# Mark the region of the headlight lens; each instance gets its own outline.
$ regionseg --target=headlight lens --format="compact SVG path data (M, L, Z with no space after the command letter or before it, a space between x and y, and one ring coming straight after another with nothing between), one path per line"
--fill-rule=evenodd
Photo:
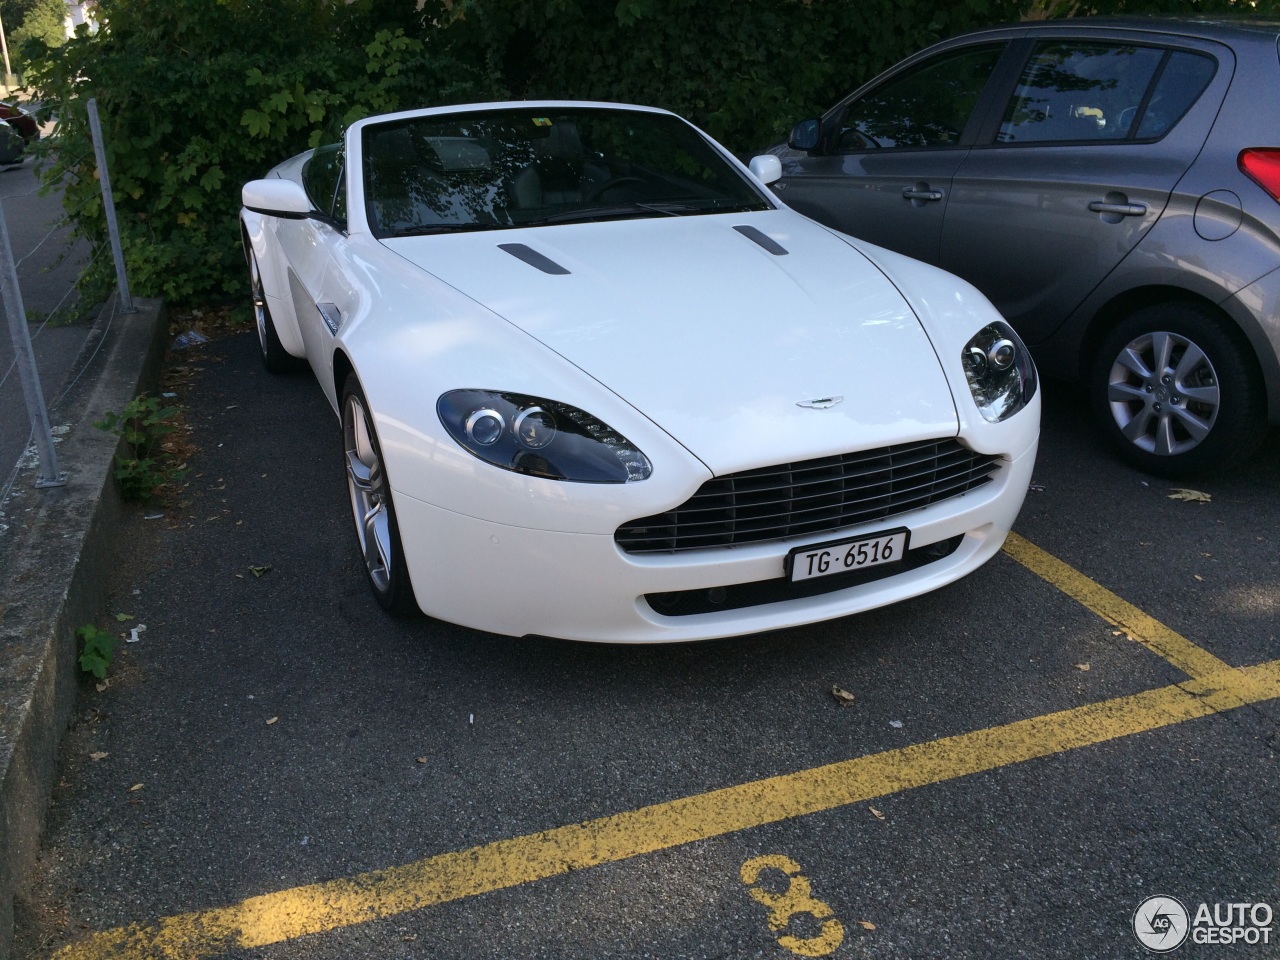
M1027 349L1010 326L1001 321L984 326L965 346L961 358L966 378L974 401L985 420L995 423L1003 421L1025 407L1036 393L1037 373Z
M437 402L438 415L449 434L470 453L495 466L521 473L550 479L595 483L623 483L645 480L653 470L646 456L623 436L585 411L570 405L521 394L463 388L443 394Z

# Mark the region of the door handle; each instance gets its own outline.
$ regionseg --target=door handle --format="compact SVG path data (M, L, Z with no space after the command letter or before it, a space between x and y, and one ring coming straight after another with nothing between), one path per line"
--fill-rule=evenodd
M1147 212L1147 205L1142 203L1117 203L1102 201L1092 201L1088 206L1089 210L1097 213L1124 216L1144 216Z
M904 188L902 195L904 199L923 201L941 201L943 198L943 192L929 189L920 185L913 187Z

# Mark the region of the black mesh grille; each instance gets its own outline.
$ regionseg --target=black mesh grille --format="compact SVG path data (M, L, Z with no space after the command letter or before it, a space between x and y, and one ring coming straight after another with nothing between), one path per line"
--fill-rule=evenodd
M662 514L629 522L618 528L614 539L628 553L676 552L751 543L826 532L891 517L960 495L989 481L1001 458L972 452L950 438L906 444L747 471L708 480L685 504Z

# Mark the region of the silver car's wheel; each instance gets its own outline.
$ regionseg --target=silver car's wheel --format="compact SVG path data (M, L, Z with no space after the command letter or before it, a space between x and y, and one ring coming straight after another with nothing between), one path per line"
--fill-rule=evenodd
M1186 302L1151 306L1135 312L1105 339L1096 357L1092 383L1094 410L1124 458L1140 469L1163 476L1181 477L1229 466L1247 459L1265 434L1266 425L1261 376L1253 355L1220 315L1209 305Z
M1191 340L1174 332L1161 330L1143 334L1128 343L1115 358L1108 379L1108 400L1112 416L1122 435L1139 449L1160 456L1175 456L1190 452L1209 436L1217 418L1221 401L1218 374L1204 350Z
M368 578L376 598L385 609L398 614L411 614L417 610L404 559L388 481L378 442L363 392L352 376L347 383L342 404L342 429L349 500L358 543Z

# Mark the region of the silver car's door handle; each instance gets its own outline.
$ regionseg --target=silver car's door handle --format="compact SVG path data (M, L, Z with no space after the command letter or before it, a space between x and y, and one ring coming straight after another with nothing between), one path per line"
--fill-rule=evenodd
M905 188L902 193L903 199L927 201L941 201L943 198L943 192L936 190L914 188Z
M1093 212L1107 214L1113 214L1123 216L1144 216L1147 212L1147 205L1142 203L1113 203L1102 201L1094 201L1088 204L1088 209Z

